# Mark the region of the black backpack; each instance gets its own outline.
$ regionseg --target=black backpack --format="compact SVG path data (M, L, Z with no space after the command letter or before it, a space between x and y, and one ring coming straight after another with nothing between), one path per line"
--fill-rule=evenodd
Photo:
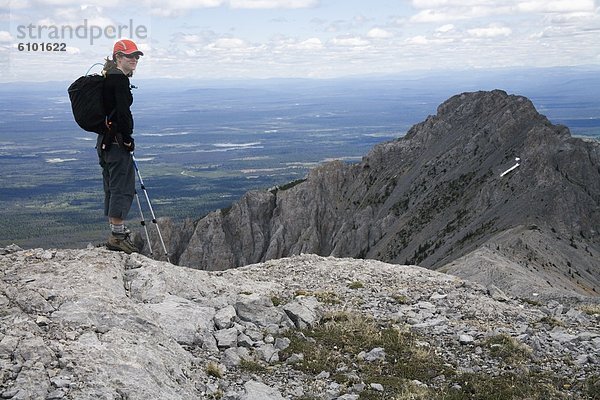
M102 75L95 74L83 76L74 81L68 88L68 92L71 103L74 119L81 128L87 131L99 134L103 134L107 132L107 128L105 123L106 117L103 101L103 87L105 78Z

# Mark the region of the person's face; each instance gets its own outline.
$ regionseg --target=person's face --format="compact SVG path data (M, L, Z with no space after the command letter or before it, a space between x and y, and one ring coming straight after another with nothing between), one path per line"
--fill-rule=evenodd
M131 72L135 71L140 55L138 54L132 54L128 55L122 54L117 54L117 65L127 74L131 73Z

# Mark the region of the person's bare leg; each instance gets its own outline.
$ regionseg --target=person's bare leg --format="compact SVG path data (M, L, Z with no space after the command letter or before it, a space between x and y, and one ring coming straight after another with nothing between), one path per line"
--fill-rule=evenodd
M115 225L120 225L124 224L124 220L119 218L109 217L109 223Z

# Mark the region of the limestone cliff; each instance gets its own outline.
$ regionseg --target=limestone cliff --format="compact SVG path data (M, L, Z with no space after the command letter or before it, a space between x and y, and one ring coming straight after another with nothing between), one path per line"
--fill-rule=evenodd
M313 169L305 179L274 190L248 193L227 209L216 211L201 219L178 225L164 219L167 241L177 264L199 269L220 270L303 253L331 256L375 259L398 264L416 264L434 269L444 267L470 253L470 263L459 263L463 271L451 270L464 277L481 277L476 270L482 253L491 252L520 271L516 275L506 274L495 284L510 292L521 277L533 277L517 294L530 297L534 291L571 292L597 296L600 286L600 143L570 137L567 127L554 125L538 113L529 99L497 91L465 93L451 98L438 107L437 114L414 126L400 139L378 145L358 164L328 163ZM514 165L518 156L520 166L501 178L501 173Z

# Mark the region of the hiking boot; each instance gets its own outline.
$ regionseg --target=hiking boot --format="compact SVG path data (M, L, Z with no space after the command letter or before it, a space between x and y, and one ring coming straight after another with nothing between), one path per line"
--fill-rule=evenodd
M139 250L132 242L128 233L123 234L119 234L111 233L108 238L107 249L117 251L122 251L128 254L135 252L139 252Z

